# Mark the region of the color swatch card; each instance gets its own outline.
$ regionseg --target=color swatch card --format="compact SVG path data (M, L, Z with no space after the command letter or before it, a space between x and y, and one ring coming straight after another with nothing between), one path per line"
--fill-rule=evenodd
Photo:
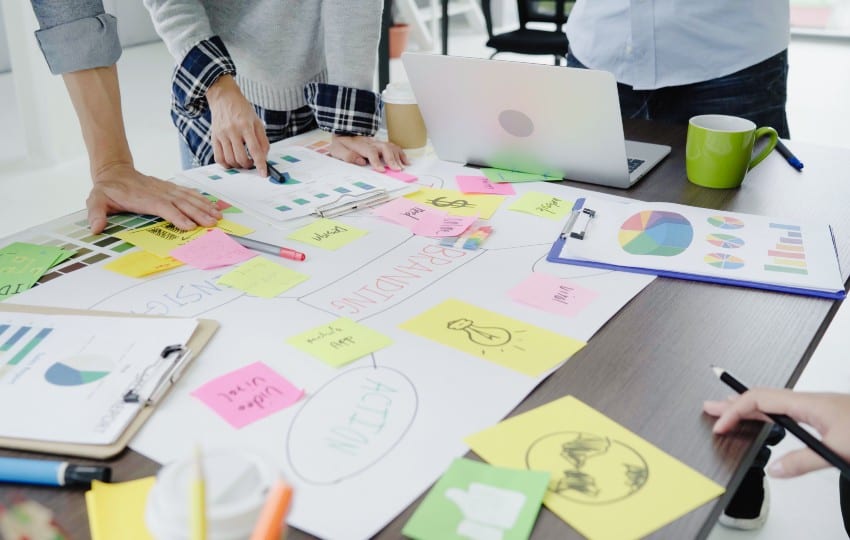
M551 476L547 472L500 468L469 459L457 458L430 491L402 531L405 536L417 540L459 540L485 538L508 540L524 540L528 538L532 530Z
M575 398L567 396L509 419L465 439L473 451L493 465L549 472L552 476L543 502L549 509L586 537L597 539L641 538L722 494L725 489Z
M508 209L531 214L536 216L554 220L562 220L572 211L573 203L548 194L537 192L527 192L510 206Z
M294 404L304 395L304 391L296 387L289 381L262 362L255 362L214 379L193 391L192 395L200 400L236 429L241 428L257 421Z
M425 187L418 191L404 196L413 201L423 203L451 214L463 216L477 216L482 219L489 219L503 202L505 196L495 195L487 195L465 194L457 190L429 188Z
M662 275L670 277L737 285L833 298L844 298L844 287L831 227L815 218L787 219L720 211L675 204L635 202L624 203L595 198L576 201L579 219L572 220L579 231L567 230L555 243L547 259L551 261Z
M292 233L287 237L295 240L329 250L336 250L367 234L368 231L337 221L323 218L315 220L308 225Z
M307 331L287 339L287 343L319 359L333 367L339 367L392 344L392 339L366 326L347 318L340 318L333 322Z
M405 330L502 366L533 377L538 376L560 363L585 346L585 342L557 334L548 330L530 325L521 321L453 299L449 299L399 326Z
M253 296L265 298L275 298L287 290L308 279L309 276L302 274L261 257L257 256L245 262L222 276L216 283L241 290Z

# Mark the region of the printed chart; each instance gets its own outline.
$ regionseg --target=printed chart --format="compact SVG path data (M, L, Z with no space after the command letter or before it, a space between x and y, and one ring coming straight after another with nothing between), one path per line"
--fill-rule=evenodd
M52 364L45 373L45 378L49 383L59 386L76 386L90 383L101 379L109 374L112 367L112 363L107 356L95 355L84 356L80 355Z
M717 247L727 249L734 249L742 247L745 243L744 239L729 234L713 233L708 235L706 239L708 243Z
M708 223L722 229L734 230L743 228L746 224L740 219L729 216L712 216L707 219Z
M716 268L730 270L744 267L745 261L738 257L723 253L711 253L705 256L705 262L711 266Z
M803 235L800 226L775 223L769 223L769 229L778 236L774 247L768 250L768 256L772 258L771 264L764 264L764 270L772 272L778 272L804 275L808 274L805 249L803 242Z
M620 245L625 252L636 255L675 256L686 250L693 240L693 229L689 221L683 216L674 212L658 211L643 211L632 216L621 226L618 238Z

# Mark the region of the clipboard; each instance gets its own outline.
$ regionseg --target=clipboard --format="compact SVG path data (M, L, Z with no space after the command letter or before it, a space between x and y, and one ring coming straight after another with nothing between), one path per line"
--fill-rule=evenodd
M157 403L166 395L173 385L169 379L169 384L157 385L161 389L150 403L146 403L127 426L119 438L112 443L104 445L92 444L66 443L5 437L0 437L0 448L99 459L111 458L125 449L132 438L154 411ZM179 372L167 371L175 380L206 345L220 326L218 322L210 319L198 319L198 325L186 345L187 351L181 359ZM120 317L157 317L149 315L138 315L126 313L24 305L0 303L0 312L24 312L48 314Z
M843 283L834 289L787 285L765 281L727 277L673 270L657 266L636 266L622 265L586 258L563 256L568 242L586 242L593 241L594 222L597 218L597 210L587 207L587 198L577 198L566 222L546 257L549 262L569 264L604 269L637 273L718 284L738 286L838 300L845 298L846 294ZM838 255L832 228L828 228L836 265L838 265Z

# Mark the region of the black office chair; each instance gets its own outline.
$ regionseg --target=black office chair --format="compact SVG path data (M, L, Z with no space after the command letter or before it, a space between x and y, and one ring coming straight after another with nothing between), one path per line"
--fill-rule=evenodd
M495 49L491 59L498 53L505 52L533 55L553 55L555 59L555 65L559 65L562 58L566 61L568 49L568 41L565 32L561 29L566 22L574 1L556 0L517 0L520 28L509 32L493 35L490 0L482 0L482 10L484 15L489 38L486 45ZM533 22L551 23L554 27L550 30L527 28L528 23Z

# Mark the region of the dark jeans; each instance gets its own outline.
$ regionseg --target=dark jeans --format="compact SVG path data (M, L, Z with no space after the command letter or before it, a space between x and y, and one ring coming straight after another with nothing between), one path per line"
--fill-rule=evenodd
M785 109L788 71L787 50L759 63L729 75L703 82L679 86L666 87L654 90L635 90L626 84L618 84L622 117L650 119L686 125L692 116L704 114L722 114L738 116L751 120L758 126L769 126L775 128L781 138L790 138ZM566 60L569 67L586 68L570 51Z
M840 505L845 530L850 538L850 482L842 475L839 479Z

